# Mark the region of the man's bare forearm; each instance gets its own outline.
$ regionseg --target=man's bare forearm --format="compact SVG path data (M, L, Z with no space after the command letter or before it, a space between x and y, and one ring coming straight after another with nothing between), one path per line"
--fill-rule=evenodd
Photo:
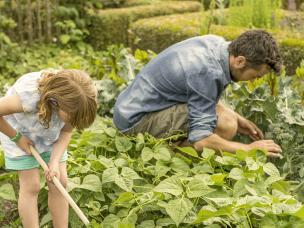
M234 152L239 149L248 150L250 149L248 145L241 143L231 141L224 139L218 135L217 134L213 134L209 136L208 137L194 143L194 148L199 151L202 151L204 147L211 148L209 149L221 150L229 152Z

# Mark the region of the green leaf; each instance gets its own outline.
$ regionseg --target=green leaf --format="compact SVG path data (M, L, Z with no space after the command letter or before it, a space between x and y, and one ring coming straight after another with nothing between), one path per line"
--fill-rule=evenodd
M134 224L127 222L119 222L117 228L135 228L135 224Z
M270 176L266 179L265 183L266 185L270 185L278 181L283 180L283 178L279 176Z
M116 167L124 167L128 166L128 162L123 158L119 158L115 160L114 163Z
M214 173L213 167L211 165L207 163L205 163L198 165L194 166L194 168L192 168L192 172L196 174L201 174L210 173L210 174Z
M239 162L235 157L227 156L216 156L215 161L216 161L221 164L224 165L238 165L239 163Z
M304 204L300 209L293 214L293 215L302 219L304 219Z
M175 224L174 223L174 222L171 218L167 217L169 218L161 218L156 221L156 225L161 227L165 226L164 227L171 225Z
M141 224L135 227L138 228L155 228L155 224L153 220L146 220L142 222L141 223Z
M244 161L246 161L244 160L248 157L248 153L245 151L241 150L237 150L236 152L236 156L239 160Z
M145 142L144 137L142 133L139 133L137 136L136 140L136 144L135 148L137 152L141 151L143 148L145 144Z
M166 179L159 183L154 189L154 191L159 192L169 193L176 196L180 195L183 191L183 188L181 182L178 177L174 176L171 177Z
M150 160L154 157L154 153L153 150L148 147L144 147L141 154L141 157L144 163L148 162Z
M187 154L193 157L199 158L198 157L198 155L196 150L192 147L175 147L182 152Z
M119 177L115 179L115 184L121 188L122 189L128 192L131 192L133 187L133 181L134 180L123 177L119 176Z
M189 165L183 160L180 158L174 157L172 160L172 162L170 166L175 172L179 172L184 173L189 171L190 169Z
M120 222L120 218L117 216L113 214L110 214L106 216L102 223L102 224L104 227L105 228L110 228L115 227L115 224L118 224Z
M104 130L106 134L112 138L114 138L116 134L116 130L113 128L107 128Z
M79 188L81 182L80 177L76 177L72 178L68 178L68 192L69 192L76 188Z
M177 199L169 201L165 208L169 216L170 216L177 226L183 221L185 217L190 211L193 205L191 201L189 199L185 198L180 198L182 199Z
M65 34L64 35L60 35L59 39L61 43L65 45L66 44L70 41L70 36Z
M209 193L214 191L215 190L211 188L206 185L202 180L194 179L190 181L187 186L187 190L186 192L188 197L191 198L196 198L209 194Z
M249 186L250 185L245 185L245 187L248 192L254 196L257 196L258 195L255 189Z
M111 168L109 168L105 170L104 171L102 175L102 184L110 182L115 182L115 180L119 177L118 173L118 169L115 167Z
M199 212L197 216L197 218L194 223L197 224L207 220L214 217L223 216L223 215L228 216L232 214L232 207L230 204L229 206L220 208L219 210L208 208L208 206L203 207Z
M278 170L275 166L274 164L270 163L266 163L263 167L264 172L266 173L270 176L274 176L279 177L280 175L279 171Z
M244 176L243 170L242 170L239 168L233 168L230 172L228 176L228 177L236 180L239 180L245 177Z
M256 163L252 157L248 157L244 160L246 160L246 163L248 167L248 169L254 171L254 170L258 170L260 166Z
M205 147L203 150L202 154L200 155L207 160L209 160L214 157L215 153L215 151L211 149Z
M126 178L134 180L135 179L142 179L136 172L128 167L123 167L121 172L121 176L125 177Z
M116 149L120 152L126 152L132 149L132 145L133 145L130 140L126 137L124 137L116 136L115 141Z
M212 201L218 205L220 207L224 207L229 205L233 203L234 199L235 198L230 197L220 198L216 198L206 197L207 199Z
M102 188L101 182L98 176L92 174L88 174L90 175L85 176L82 183L79 187L80 188L85 189L96 192L101 192Z
M154 158L158 160L169 161L171 160L171 157L170 152L167 146L160 146L155 149Z
M5 184L0 187L0 197L6 200L15 201L17 201L15 194L15 192L12 185L10 184Z
M114 204L118 204L130 201L131 200L134 198L133 193L129 192L124 192L120 194L118 198L118 199L113 202Z
M239 180L234 184L233 189L233 194L235 197L239 197L246 194L247 192L248 194L248 192L245 187L245 185L249 184L249 183L247 179L241 179Z
M217 174L213 174L211 177L211 179L214 183L216 185L222 185L224 184L224 180L227 175L226 174L218 173Z
M168 166L166 162L162 160L158 160L156 163L155 167L154 165L156 173L155 176L160 177L167 175L165 174L172 168L168 167Z
M98 160L105 168L109 168L114 167L114 161L113 163L112 159L109 159L105 157L100 155L98 158Z
M51 221L52 221L52 218L50 213L45 214L42 218L40 223L40 227L42 227Z

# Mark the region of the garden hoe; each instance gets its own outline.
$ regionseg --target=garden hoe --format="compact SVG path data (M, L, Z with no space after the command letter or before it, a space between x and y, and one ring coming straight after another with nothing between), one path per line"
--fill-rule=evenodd
M89 224L89 220L87 218L74 201L60 182L55 175L52 180L53 180L53 182L61 193L65 198L76 213L84 224L87 225ZM30 146L30 149L32 154L41 166L42 167L44 171L48 170L48 166L47 165L41 157L37 151L34 147Z

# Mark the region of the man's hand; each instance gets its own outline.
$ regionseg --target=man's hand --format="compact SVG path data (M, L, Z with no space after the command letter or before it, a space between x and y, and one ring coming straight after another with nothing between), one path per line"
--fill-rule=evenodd
M272 157L282 157L281 153L282 151L280 146L276 144L273 140L258 140L260 141L256 141L248 145L246 146L248 146L247 150L255 149L256 148L263 149L267 151L268 151L267 156Z
M252 122L239 115L238 116L238 132L242 134L247 135L252 139L256 141L256 140L260 140L264 138L262 131Z

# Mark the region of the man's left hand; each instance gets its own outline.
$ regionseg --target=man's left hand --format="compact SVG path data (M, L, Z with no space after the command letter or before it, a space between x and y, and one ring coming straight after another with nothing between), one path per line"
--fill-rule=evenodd
M238 116L238 132L242 134L247 135L252 139L256 141L256 140L260 140L264 138L262 131L252 122L244 118L245 117Z

